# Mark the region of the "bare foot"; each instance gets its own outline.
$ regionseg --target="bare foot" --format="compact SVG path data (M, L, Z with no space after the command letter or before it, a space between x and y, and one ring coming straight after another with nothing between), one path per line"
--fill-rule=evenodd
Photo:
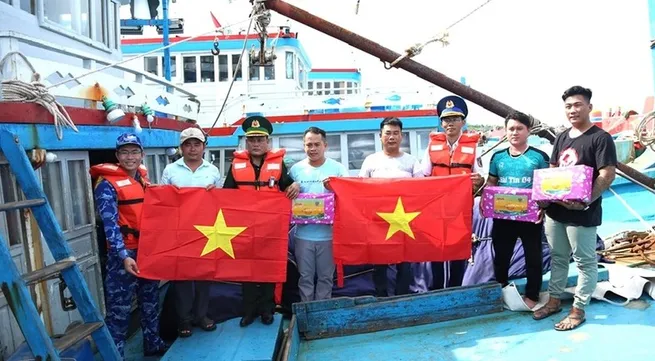
M528 298L524 296L523 299L523 300L527 307L531 310L537 305L537 302L534 301L529 298Z

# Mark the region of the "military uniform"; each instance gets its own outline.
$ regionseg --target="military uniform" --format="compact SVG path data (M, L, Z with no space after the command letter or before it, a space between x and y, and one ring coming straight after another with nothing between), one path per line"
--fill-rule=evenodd
M285 150L269 150L264 156L261 164L254 164L247 151L236 151L225 181L223 187L227 188L250 189L261 191L285 191L293 182L283 161ZM242 328L252 323L257 316L262 316L262 322L268 324L272 323L275 306L274 296L275 284L271 283L257 283L243 282L242 286L244 313L241 323ZM268 137L273 131L272 125L265 117L253 116L246 119L242 126L246 137Z
M105 322L122 357L126 341L133 295L136 290L138 303L141 314L141 323L144 339L144 354L148 355L163 354L168 347L159 336L159 294L158 289L159 281L148 280L136 277L125 270L123 261L127 258L137 259L140 216L144 190L148 182L146 168L141 164L133 179L122 168L115 164L99 164L90 169L91 178L97 179L94 194L96 208L104 228L108 249L105 284L106 314ZM123 134L117 140L116 149L129 144L137 145L142 148L140 139L135 134Z
M479 140L479 134L461 134L457 142L451 146L448 142L445 132L432 132L430 136L430 140L424 161L429 162L430 166L426 172L426 176L445 176L455 174L469 174L477 172L476 148ZM438 289L461 286L466 268L466 260L455 260L446 262L432 262L432 272L433 276L432 289ZM464 121L468 114L468 108L465 100L457 96L448 96L441 99L437 104L437 115L442 119L452 117L459 117Z

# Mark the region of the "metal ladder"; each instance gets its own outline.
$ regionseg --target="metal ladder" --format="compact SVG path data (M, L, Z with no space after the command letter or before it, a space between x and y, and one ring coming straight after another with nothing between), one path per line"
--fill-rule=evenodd
M95 304L82 273L73 256L51 207L31 165L26 152L16 136L5 129L0 129L0 150L4 155L25 196L25 200L10 203L0 204L0 212L30 208L44 237L46 243L54 258L54 263L36 271L21 275L13 261L6 242L0 234L0 284L2 291L31 350L35 359L60 361L59 353L74 345L88 336L92 337L103 360L107 361L122 360L101 315ZM34 304L27 286L61 276L66 284L84 322L66 332L64 336L55 340L51 339Z

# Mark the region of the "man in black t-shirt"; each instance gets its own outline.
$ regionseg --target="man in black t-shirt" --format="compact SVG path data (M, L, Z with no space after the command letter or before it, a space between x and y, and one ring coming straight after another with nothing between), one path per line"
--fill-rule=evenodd
M602 193L609 188L615 177L615 169L617 162L616 149L611 135L591 123L590 114L592 107L590 101L592 94L591 90L578 86L574 86L565 91L562 97L565 105L565 112L572 127L557 136L550 161L552 167L562 167L578 165L585 165L593 168L593 184L591 202L587 204L574 201L564 201L551 203L546 207L545 231L551 250L551 278L548 289L550 296L548 303L534 312L533 318L539 320L561 311L560 298L564 291L568 277L569 261L572 252L579 271L578 282L575 292L573 306L568 315L554 326L556 330L564 331L574 329L585 321L584 307L589 303L592 294L596 287L598 274L596 252L596 229L602 222Z

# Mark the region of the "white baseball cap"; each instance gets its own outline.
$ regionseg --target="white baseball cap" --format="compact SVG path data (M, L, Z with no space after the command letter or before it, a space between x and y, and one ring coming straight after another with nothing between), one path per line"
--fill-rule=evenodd
M186 140L191 139L197 139L202 142L204 143L206 139L204 133L200 129L192 127L183 130L180 134L180 144L183 144Z

